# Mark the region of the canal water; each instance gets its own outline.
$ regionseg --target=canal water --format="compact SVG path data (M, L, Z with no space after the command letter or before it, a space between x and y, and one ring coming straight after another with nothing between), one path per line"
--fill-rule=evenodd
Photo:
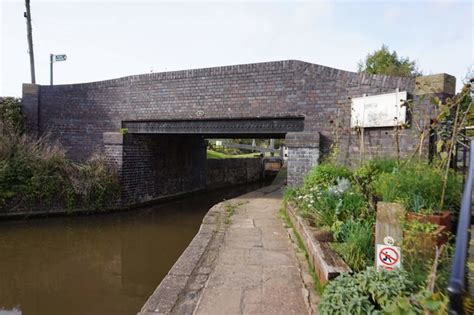
M198 230L204 215L212 205L256 189L264 184L255 184L208 192L184 198L179 200L152 206L139 210L101 215L61 217L24 220L0 221L0 315L23 314L57 315L72 314L136 314L190 242Z

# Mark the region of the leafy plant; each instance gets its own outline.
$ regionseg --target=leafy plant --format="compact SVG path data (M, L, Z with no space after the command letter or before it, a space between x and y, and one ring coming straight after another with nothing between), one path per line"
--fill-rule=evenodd
M387 307L394 298L408 296L414 292L415 287L404 270L384 271L378 271L373 266L363 271L353 275L343 274L328 283L323 293L318 309L320 314L375 314Z
M337 180L342 178L351 179L352 173L347 167L328 162L317 166L310 171L305 178L304 183L304 189L310 189L315 187L326 188L337 184Z
M446 295L439 292L433 293L426 290L423 290L413 295L407 296L398 296L388 306L384 308L384 314L411 314L415 315L420 314L427 314L440 315L448 313L448 306L449 300Z
M396 168L390 173L382 173L374 182L372 186L376 194L382 201L403 203L408 210L420 212L422 206L426 212L441 211L445 209L439 209L439 197L442 193L443 189L443 171L426 163L409 161ZM445 195L445 207L453 212L459 207L461 192L461 183L458 175L453 172L449 172L447 189Z
M314 188L308 193L296 197L299 211L302 216L311 220L314 226L326 227L331 228L336 221L344 221L355 218L363 218L368 216L368 203L362 194L355 189L352 188L343 192L336 193L335 195L334 190Z
M433 223L428 222L424 223L417 220L406 220L408 221L404 221L403 226L404 230L419 233L431 233L435 231L438 227L438 225Z

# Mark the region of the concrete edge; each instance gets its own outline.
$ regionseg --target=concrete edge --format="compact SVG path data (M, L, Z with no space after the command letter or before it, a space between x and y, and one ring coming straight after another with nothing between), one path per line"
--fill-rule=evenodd
M168 273L145 303L139 313L139 315L152 314L170 314L178 301L182 292L184 291L194 270L199 267L199 262L214 236L220 229L224 225L225 209L222 202L213 206L204 217L199 230L193 239L172 267Z
M105 215L114 213L138 210L145 207L152 206L174 201L179 199L195 195L204 192L218 191L222 189L227 189L233 187L237 187L250 184L262 182L265 179L259 179L259 180L213 187L209 187L205 189L198 189L187 192L179 193L156 198L145 201L139 201L132 203L107 208L98 210L85 209L81 208L76 208L69 210L63 207L52 210L28 210L12 212L0 212L0 221L6 220L25 219L30 219L48 217L59 217L97 215Z
M309 226L304 219L297 215L295 207L289 203L287 203L285 209L293 225L301 237L308 252L309 257L308 258L313 264L315 270L322 284L326 283L340 274L346 272L350 272L352 271L349 266L345 263L341 257L326 245L315 239Z

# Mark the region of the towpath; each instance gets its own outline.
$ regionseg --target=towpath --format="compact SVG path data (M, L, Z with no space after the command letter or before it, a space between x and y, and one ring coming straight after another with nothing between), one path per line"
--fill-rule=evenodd
M270 186L226 202L225 206L229 218L215 264L202 291L194 313L199 314L304 314L308 313L304 300L303 287L298 263L293 246L278 214L282 204L282 195L281 186Z
M314 307L309 291L311 286L308 281L312 277L308 274L304 254L297 252L279 215L282 204L282 184L278 177L274 184L218 204L211 208L205 217L199 231L193 240L142 308L139 315L176 314L227 314L304 314L313 313Z

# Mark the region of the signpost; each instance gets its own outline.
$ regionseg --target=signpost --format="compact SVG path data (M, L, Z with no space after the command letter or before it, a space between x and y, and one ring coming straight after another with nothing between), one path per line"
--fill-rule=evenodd
M399 246L402 242L403 238L402 226L400 221L405 215L405 209L400 204L383 202L378 202L377 207L375 241L376 246L375 257L375 265L378 269L393 270L401 267L402 254Z
M55 62L66 61L67 59L67 55L65 54L58 55L50 54L50 85L53 85L53 63Z
M383 244L377 244L376 255L377 259L377 263L376 265L377 269L381 269L380 268L388 270L392 270L396 268L401 268L401 254L400 247L387 245Z

